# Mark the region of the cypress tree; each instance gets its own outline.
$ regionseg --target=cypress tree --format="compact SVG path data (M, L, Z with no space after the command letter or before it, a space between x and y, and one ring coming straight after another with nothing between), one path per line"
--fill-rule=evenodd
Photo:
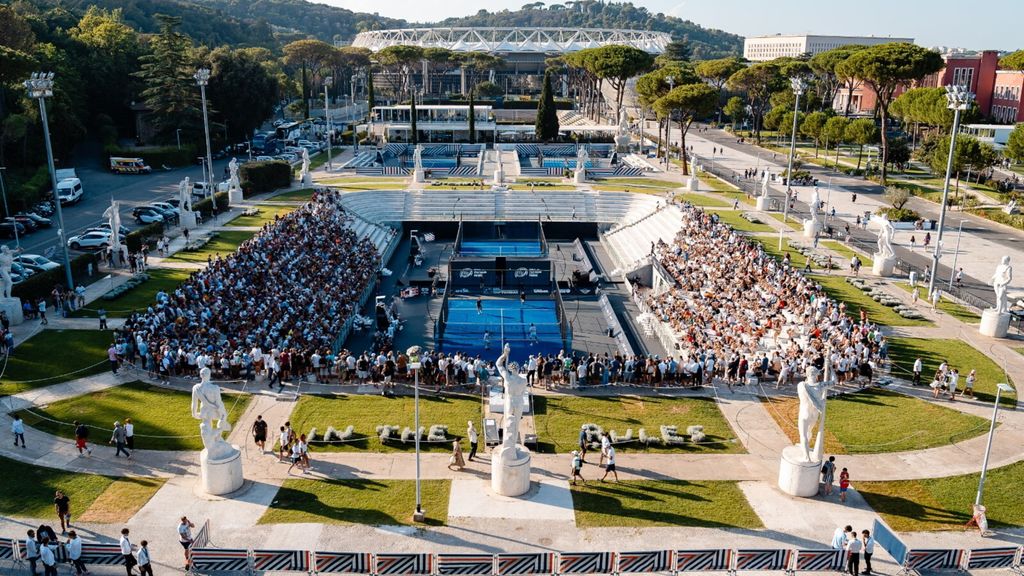
M368 111L372 111L375 105L374 82L372 68L367 68L367 91L368 107Z
M410 113L410 138L411 144L416 145L418 141L417 119L415 91L411 91L410 96L411 96Z
M469 95L469 115L468 119L469 141L472 144L476 144L475 112L475 107L474 90L471 89Z
M535 132L538 139L546 142L557 138L558 134L560 128L551 84L550 71L546 71L544 77L544 81L538 106L535 127Z

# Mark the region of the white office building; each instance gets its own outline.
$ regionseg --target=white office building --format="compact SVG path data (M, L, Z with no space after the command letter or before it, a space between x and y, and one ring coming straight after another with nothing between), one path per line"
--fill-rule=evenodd
M798 57L805 54L814 55L845 45L855 44L864 45L874 45L892 42L904 42L913 43L913 38L902 38L869 36L865 37L859 36L790 35L775 34L767 36L747 37L744 42L744 59L755 62L766 61L781 57Z

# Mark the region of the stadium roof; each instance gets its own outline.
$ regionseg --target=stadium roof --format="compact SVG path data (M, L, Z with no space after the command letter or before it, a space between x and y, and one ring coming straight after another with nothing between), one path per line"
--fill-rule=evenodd
M377 30L358 33L352 46L367 48L375 52L388 46L405 45L445 48L460 52L481 51L493 53L568 53L584 49L616 44L628 45L653 54L661 54L672 37L663 32L622 29L521 28L517 27L492 27L480 28L458 27Z

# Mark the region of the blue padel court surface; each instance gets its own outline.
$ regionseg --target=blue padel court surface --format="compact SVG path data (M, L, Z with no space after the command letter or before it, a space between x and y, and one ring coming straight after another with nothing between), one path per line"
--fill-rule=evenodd
M502 346L502 334L512 348L511 358L522 363L531 354L557 354L563 347L556 310L556 302L543 300L522 302L518 299L483 299L482 313L478 313L475 299L451 299L448 303L448 321L442 337L442 349L451 354L459 351L489 359L497 357ZM530 341L530 323L535 324L537 337L535 342ZM489 347L485 347L485 331L491 332Z
M462 240L460 254L464 256L486 256L491 257L500 256L539 257L543 255L540 239L528 240L504 240Z

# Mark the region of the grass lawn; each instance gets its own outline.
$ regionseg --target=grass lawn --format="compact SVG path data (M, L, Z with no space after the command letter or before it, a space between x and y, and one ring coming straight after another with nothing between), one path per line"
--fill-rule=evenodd
M136 381L82 396L59 401L44 407L20 412L27 425L52 434L70 439L74 439L74 427L70 424L60 424L43 418L70 423L77 420L93 427L90 439L101 445L109 439L113 421L131 417L135 426L136 448L159 450L201 450L203 446L190 411L190 394L166 389ZM251 396L224 394L224 402L229 411L229 419L236 421L246 409Z
M717 214L721 222L730 226L737 231L756 233L769 233L775 231L770 225L761 223L753 223L741 217L744 212L736 211L718 211L710 210L709 213Z
M980 321L980 315L968 308L950 300L944 294L938 304L938 309L965 323L972 324L978 324ZM896 282L897 286L909 293L913 290L907 282ZM919 288L919 295L923 300L928 287L924 285Z
M267 199L270 201L290 201L301 202L310 200L314 191L314 188L304 188L279 194Z
M562 184L538 186L532 188L529 184L518 183L516 184L509 184L508 187L510 190L523 191L547 191L551 190L560 191L572 191L577 189L576 186L569 184Z
M776 236L755 236L752 239L760 243L767 254L772 255L780 261L784 259L786 252L790 255L791 266L801 269L805 266L807 259L803 254L790 247L790 243L788 238L783 238L782 250L779 249L779 238ZM812 269L816 267L812 261Z
M109 369L106 351L112 341L111 333L106 331L78 330L44 330L17 346L8 360L0 386L0 394L12 394L61 382L103 372Z
M679 182L652 178L641 177L637 178L624 177L620 178L600 178L593 180L597 185L608 186L613 190L621 190L627 187L633 187L671 189L678 188L684 185Z
M7 516L48 519L50 524L55 521L53 504L54 492L58 489L63 490L70 499L73 520L79 521L119 523L127 521L142 507L163 484L164 480L149 478L114 478L105 476L68 472L57 469L40 467L0 457L0 465L4 471L0 476L0 515Z
M127 317L132 311L143 310L155 302L156 293L160 291L169 292L174 290L193 273L189 270L158 268L151 268L146 272L150 278L144 283L130 290L115 300L108 301L100 299L90 304L91 309L80 309L72 313L72 317L79 317L98 318L96 310L102 307L106 308L108 317L114 318L121 317Z
M415 506L415 482L411 480L325 480L287 479L279 490L274 500L260 519L260 524L291 523L363 524L370 525L413 525L411 516ZM450 480L425 480L421 482L421 506L427 514L425 524L436 526L444 525L447 519L450 488Z
M377 439L375 428L379 425L393 425L412 428L414 423L413 397L386 398L381 396L357 395L333 398L306 395L301 398L291 416L293 427L301 433L308 433L314 426L321 435L330 426L342 431L351 424L357 437L351 442L328 445L314 444L313 451L356 451L369 450L383 452L402 451L411 453L414 449L414 443L403 444L398 441L384 445ZM476 420L478 430L482 430L481 417L481 401L479 397L468 395L442 397L420 396L420 425L428 429L433 424L449 425L449 437L464 437L468 420ZM451 442L431 444L421 442L421 450L451 451Z
M233 227L260 227L269 222L273 221L276 216L283 216L295 210L295 206L285 206L265 204L257 204L256 206L258 213L252 216L244 215L240 215L226 224L226 226Z
M854 486L872 508L896 531L916 531L959 530L970 518L980 474L964 475L932 479L883 482L855 482ZM1024 500L1020 496L1020 479L1024 477L1024 463L1020 462L1005 467L989 470L986 479L984 490L984 501L990 526L997 528L1016 528L1024 525Z
M914 320L903 318L891 308L874 301L866 293L846 282L843 276L828 276L819 274L814 276L814 280L819 283L832 298L846 303L846 311L855 318L859 317L860 310L864 309L867 313L869 320L881 325L892 326L926 326L934 324L929 320Z
M206 264L209 258L216 256L223 256L235 252L242 243L256 235L255 231L220 231L204 246L200 249L195 251L180 251L171 257L171 261Z
M993 402L997 383L1007 382L1013 385L1013 380L992 360L965 342L953 339L935 339L894 337L889 340L889 352L891 360L900 368L895 373L905 378L909 378L915 358L921 357L923 364L922 380L927 384L943 360L947 360L951 368L957 368L961 375L960 387L971 369L977 370L977 378L974 388L975 394L980 401ZM1011 406L1016 405L1016 395L1002 395L1002 401Z
M819 241L819 245L829 249L846 259L847 265L855 254L861 261L864 268L871 268L873 265L873 260L869 257L855 251L839 241L829 240L825 240L823 241Z
M986 433L989 425L987 420L919 399L880 389L870 389L865 391L841 396L828 401L828 424L826 428L825 452L839 454L862 454L919 450L957 442ZM795 444L798 440L797 424L799 403L797 398L763 400L768 411L782 430Z
M707 195L695 193L684 193L676 196L677 199L688 202L696 206L720 208L728 208L732 204L723 200Z
M698 481L660 480L626 481L618 483L602 483L588 479L587 485L576 485L571 488L576 523L579 528L679 526L758 529L764 526L747 501L736 481ZM594 468L590 474L596 475L604 472ZM585 467L583 473L586 477L591 468Z
M794 230L801 232L804 230L801 218L793 215L789 216L788 220L785 220L785 214L771 211L770 216L780 222L782 222Z
M689 425L703 425L707 438L705 444L676 447L651 446L651 450L661 452L684 452L745 453L744 449L712 398L668 398L635 396L601 397L534 396L535 422L541 452L568 453L577 446L580 428L583 424L592 423L600 426L606 431L614 430L621 435L632 427L634 438L639 438L639 428L645 428L650 435L660 437L660 425L676 425L683 434ZM621 444L623 452L642 449L638 443Z

